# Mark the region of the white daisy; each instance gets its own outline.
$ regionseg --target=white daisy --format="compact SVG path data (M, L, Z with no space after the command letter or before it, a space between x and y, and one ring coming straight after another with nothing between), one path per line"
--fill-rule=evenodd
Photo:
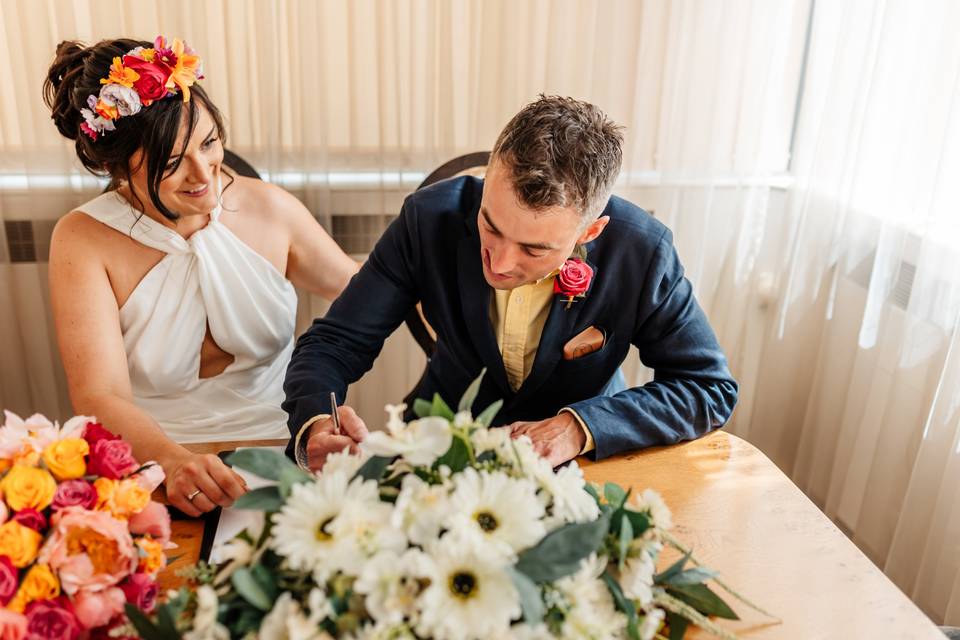
M409 464L416 466L430 466L450 448L453 437L450 424L446 419L438 417L426 417L406 424L398 417L405 405L388 405L387 409L392 415L387 424L387 431L377 431L372 433L361 444L361 450L374 455L386 457L402 456Z
M499 452L509 443L510 437L510 433L509 429L503 428L480 428L473 432L470 436L476 455L489 451Z
M365 595L365 607L374 620L385 625L397 625L406 620L415 620L417 601L421 588L420 580L430 576L432 567L429 557L419 550L412 549L400 555L392 551L381 552L365 563L354 585L354 591Z
M192 624L192 628L183 635L184 640L229 640L229 632L224 626L217 622L217 617L219 602L215 590L210 585L202 585L197 588L196 594L197 604ZM178 592L172 591L169 597L175 597Z
M396 624L386 623L378 623L371 626L365 626L355 633L349 636L349 640L417 640L416 637L410 627L403 623Z
M645 552L641 552L639 556L627 559L620 581L624 595L633 600L637 600L644 606L650 604L653 598L652 587L656 568L653 558Z
M449 490L444 485L430 485L411 472L403 478L400 491L393 511L392 524L404 531L414 544L424 545L435 539L439 534L443 520L448 516Z
M338 553L338 542L332 529L333 522L347 503L361 509L365 505L380 505L377 482L357 479L351 482L345 472L322 473L316 481L294 485L290 496L280 511L273 515L274 528L270 540L270 546L285 559L288 566L295 570L314 571L319 583L337 567Z
M357 454L350 453L348 449L329 454L325 460L322 473L334 473L341 472L345 474L347 478L353 478L359 469L370 456L363 453Z
M653 526L662 530L668 530L672 528L672 516L670 510L666 505L661 495L657 492L651 489L645 489L643 493L634 499L634 508L638 511L650 513Z
M665 612L660 609L654 609L645 614L639 630L641 640L652 640L659 629L665 617Z
M421 613L417 628L418 635L441 640L458 640L470 638L486 638L506 633L511 620L520 617L521 611L516 590L498 557L487 552L482 546L456 544L447 539L441 541L431 549L433 564L429 585L419 599Z
M339 515L333 520L328 528L336 541L336 557L331 559L331 565L350 575L357 575L362 569L366 561L380 551L400 551L406 548L407 542L404 534L391 524L392 506L380 501L375 482L370 481L364 485L372 486L375 494L364 499L346 501Z
M444 523L455 537L467 537L489 545L491 549L506 558L514 558L517 552L533 546L545 536L546 529L541 519L544 514L544 506L536 496L536 485L529 480L512 478L501 472L478 472L470 467L454 477L454 491L450 498L452 512Z
M595 640L623 637L627 617L616 609L612 598L605 584L599 578L608 563L606 557L594 554L584 561L579 571L558 581L554 584L566 601L568 606L564 619L562 637L579 638Z
M305 615L298 602L294 600L291 592L283 592L277 600L273 608L262 620L258 636L260 640L324 640L331 637L321 629Z
M551 516L563 523L579 523L592 521L599 517L599 508L594 498L584 490L585 484L582 471L575 461L555 472L551 469L546 472L537 471L536 478L541 487L548 493L552 500Z

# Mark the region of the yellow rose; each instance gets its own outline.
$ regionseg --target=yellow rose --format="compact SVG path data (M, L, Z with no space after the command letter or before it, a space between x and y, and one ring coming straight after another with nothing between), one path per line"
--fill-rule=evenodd
M114 495L116 491L117 485L117 481L104 477L100 477L93 483L98 495L96 506L96 510L105 511L110 511L112 508Z
M78 438L66 438L49 444L43 451L42 458L47 468L58 481L82 478L86 472L85 456L89 454L89 445L85 440Z
M57 484L52 475L46 470L34 467L15 465L4 477L0 483L0 487L7 503L13 511L19 511L25 508L33 508L39 511L43 510L51 504L57 488Z
M110 510L115 517L124 519L128 518L133 514L138 513L146 507L150 500L150 493L145 489L134 479L127 479L117 482L113 493Z
M21 614L29 603L38 600L48 600L53 599L60 595L60 582L47 564L37 564L30 568L20 585L15 597L7 606L11 609Z
M14 566L20 568L28 566L37 556L42 538L41 534L12 520L0 525L0 555L7 555Z
M138 571L150 574L154 574L165 566L165 559L162 544L148 536L136 539L136 543L140 551L140 557Z

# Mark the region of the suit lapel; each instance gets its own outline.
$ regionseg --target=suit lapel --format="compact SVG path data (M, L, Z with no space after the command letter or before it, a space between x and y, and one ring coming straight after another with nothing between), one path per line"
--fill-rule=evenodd
M558 294L554 295L548 317L543 330L535 359L530 373L517 392L516 403L521 403L538 389L555 369L562 356L563 345L571 339L578 320L584 309L590 302L592 289L597 276L596 266L588 260L584 261L592 268L594 274L584 298L577 298L567 309L567 300Z

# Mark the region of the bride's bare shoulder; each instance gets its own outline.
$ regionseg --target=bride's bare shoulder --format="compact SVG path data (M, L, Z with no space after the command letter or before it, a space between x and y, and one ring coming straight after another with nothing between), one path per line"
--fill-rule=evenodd
M293 195L281 187L258 179L241 176L234 176L229 184L225 184L222 197L225 210L234 212L240 216L266 222L276 222L280 220L287 220L304 208L301 202Z

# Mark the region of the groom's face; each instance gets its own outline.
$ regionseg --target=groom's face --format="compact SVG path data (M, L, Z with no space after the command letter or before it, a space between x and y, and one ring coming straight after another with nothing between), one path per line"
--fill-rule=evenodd
M494 158L487 170L478 219L481 247L481 257L485 279L490 286L496 289L512 289L541 279L563 264L573 251L576 244L590 241L599 235L608 219L600 218L583 230L580 214L572 207L557 207L541 210L530 209L521 203L514 192L508 168Z

